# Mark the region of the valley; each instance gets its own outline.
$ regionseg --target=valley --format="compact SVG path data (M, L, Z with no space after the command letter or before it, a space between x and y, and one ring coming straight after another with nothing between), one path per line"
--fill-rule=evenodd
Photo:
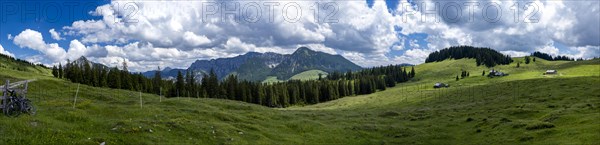
M34 78L39 79L31 83L29 97L39 109L35 116L23 115L16 118L0 117L1 142L12 144L93 144L105 142L109 144L159 144L163 143L186 144L394 144L556 144L593 144L599 136L600 89L595 87L600 81L599 59L573 62L541 60L515 68L516 63L493 67L511 75L495 78L482 77L480 72L489 70L483 66L475 66L474 59L459 59L415 65L418 75L412 80L373 94L352 96L313 105L300 105L276 109L231 100L203 98L164 98L157 95L121 90L80 85L77 103L73 107L73 99L78 85L67 81L54 78L49 74L34 72L24 72L2 69L1 77L11 76L18 80ZM469 71L471 76L455 82L454 77L461 69ZM446 82L452 86L446 89L434 89L430 86L435 82ZM541 75L548 68L559 70L559 74L552 77ZM143 98L143 107L139 104ZM524 58L514 58L518 61Z
M339 1L286 0L282 1L214 0L1 0L0 5L0 140L0 145L600 145L600 4L598 0L475 1L445 0L361 0Z

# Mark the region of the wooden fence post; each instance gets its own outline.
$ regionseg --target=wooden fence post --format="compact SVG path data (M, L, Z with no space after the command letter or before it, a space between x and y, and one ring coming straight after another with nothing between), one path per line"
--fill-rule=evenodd
M1 97L0 100L1 98L2 100L2 104L1 108L3 108L3 112L6 108L4 108L4 107L8 106L6 105L8 101L4 101L4 99L8 99L8 86L10 82L8 79L5 82L5 84L3 90L2 89L3 94L2 99Z
M74 99L73 108L75 108L76 103L79 89L80 84L78 84L78 85L75 97Z
M139 92L140 102L140 108L143 108L143 104L141 91Z

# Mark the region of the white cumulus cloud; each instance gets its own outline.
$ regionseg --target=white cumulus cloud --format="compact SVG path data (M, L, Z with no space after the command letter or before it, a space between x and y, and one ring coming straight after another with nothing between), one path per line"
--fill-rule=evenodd
M42 53L48 58L54 62L62 61L66 55L66 53L64 49L60 47L57 43L46 44L43 38L41 33L34 30L28 29L26 29L13 38L13 43L22 48L29 48L35 50L36 50Z
M4 49L4 48L1 44L0 47L0 54L2 54L14 57L14 54L11 53Z
M52 38L55 40L63 40L65 39L60 36L60 33L56 32L55 29L50 29L49 32L50 33Z
M428 53L451 46L466 45L491 48L512 56L522 56L538 50L554 55L565 54L570 56L593 57L598 55L600 29L593 27L600 25L599 1L558 1L550 0L520 1L516 0L500 1L435 1L431 0L417 1L400 0L396 10L390 10L384 1L375 1L370 8L365 1L318 1L320 8L336 8L334 13L329 9L319 9L315 18L313 8L315 1L279 1L257 2L237 0L229 1L169 1L115 0L108 4L100 6L89 13L101 19L89 20L78 20L62 28L60 33L51 28L52 39L64 40L64 36L72 36L78 40L72 40L67 53L54 43L48 45L39 34L25 30L12 40L17 46L30 48L39 51L50 60L59 61L81 55L114 66L119 61L127 61L133 70L148 70L156 68L156 65L178 67L185 67L195 60L237 56L251 51L264 52L291 53L300 46L308 46L315 50L341 55L362 66L372 66L402 63L418 64L423 62ZM500 6L501 12L486 12L484 8L489 4ZM236 8L232 15L224 15L223 3ZM133 17L128 17L131 13L130 9L124 9L123 4L133 4L137 11ZM496 22L486 21L484 16L489 14L501 16ZM410 37L413 34L425 34L424 44ZM469 2L480 4L471 11L464 5ZM443 11L455 4L461 7L460 11ZM301 10L294 9L284 12L284 7L297 4ZM561 50L550 44L563 43L568 50ZM511 7L518 3L519 13L516 17ZM459 21L453 21L449 16L461 15ZM218 9L215 14L206 10L210 7ZM272 9L268 9L265 4L277 4ZM527 4L533 4L529 9L524 9ZM429 14L432 9L440 13ZM433 21L433 17L438 17L439 21ZM301 16L293 20L288 19L296 16ZM398 54L390 52L403 52Z
M197 47L203 45L205 45L211 43L211 40L210 40L205 36L204 35L200 36L197 35L192 32L188 31L184 33L183 36L184 41L191 47Z

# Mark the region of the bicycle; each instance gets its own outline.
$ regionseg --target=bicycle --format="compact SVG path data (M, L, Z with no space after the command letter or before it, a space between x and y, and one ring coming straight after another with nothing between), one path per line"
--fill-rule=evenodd
M7 98L3 101L7 101L5 107L4 105L3 113L8 116L10 117L14 117L18 116L22 113L26 113L31 115L35 115L36 111L37 111L35 107L32 105L30 100L23 97L18 96L14 90L8 92L9 94L8 98Z

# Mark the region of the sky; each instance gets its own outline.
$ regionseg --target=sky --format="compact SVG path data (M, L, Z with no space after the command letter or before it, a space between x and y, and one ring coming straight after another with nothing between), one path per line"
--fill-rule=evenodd
M250 52L272 52L289 54L302 45L312 49L342 56L363 67L405 63L422 64L429 53L451 46L466 45L491 48L515 57L524 56L536 51L579 58L600 57L600 2L592 0L514 0L465 1L441 0L403 0L389 1L367 0L324 0L318 1L304 0L300 1L286 0L279 1L237 0L218 1L206 0L146 1L113 0L90 1L84 0L49 1L37 0L24 1L16 0L2 0L0 4L0 53L42 64L55 65L84 56L93 61L116 67L126 61L131 71L148 71L159 67L186 68L196 60L232 57Z

